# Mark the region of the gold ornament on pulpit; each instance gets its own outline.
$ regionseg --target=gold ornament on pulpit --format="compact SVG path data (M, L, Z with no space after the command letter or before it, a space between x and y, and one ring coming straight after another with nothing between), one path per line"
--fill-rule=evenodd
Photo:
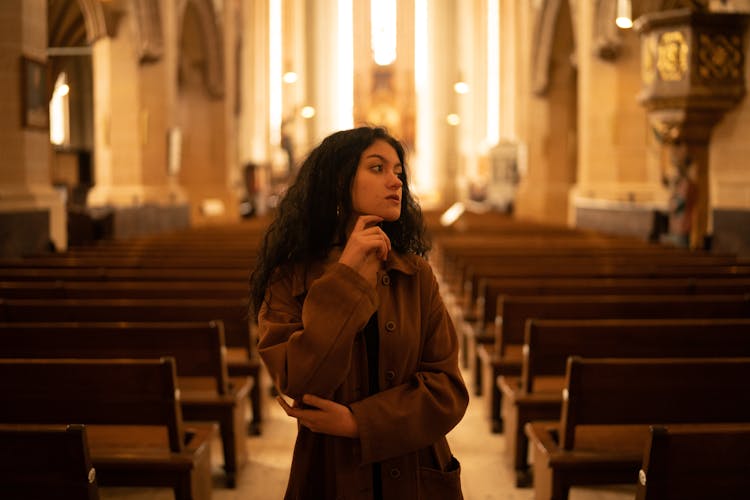
M665 32L659 36L657 51L657 60L656 65L659 76L663 81L678 81L684 78L688 69L688 63L689 47L682 32L678 31Z
M708 236L711 205L709 198L709 153L710 136L714 126L728 110L735 106L745 95L743 38L747 22L746 15L708 12L703 2L693 2L690 8L654 12L640 16L635 25L641 36L642 89L639 99L646 108L656 138L669 153L669 165L664 166L664 180L670 196L670 232L668 239L683 242L693 248L704 247Z

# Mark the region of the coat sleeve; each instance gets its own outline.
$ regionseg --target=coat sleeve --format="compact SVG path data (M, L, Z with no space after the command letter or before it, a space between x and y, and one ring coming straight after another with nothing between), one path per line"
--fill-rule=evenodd
M346 377L350 369L353 343L356 335L366 324L378 306L378 297L373 288L353 269L341 263L334 263L310 287L303 301L294 296L291 273L281 272L272 281L258 316L259 334L259 353L279 390L298 401L305 394L314 394L330 399Z
M363 464L379 461L398 456L427 447L443 438L462 418L468 405L469 395L461 375L458 363L458 342L453 324L440 296L437 283L428 265L424 263L420 271L423 315L421 336L425 339L417 370L405 382L349 405L358 423L360 433L361 459Z

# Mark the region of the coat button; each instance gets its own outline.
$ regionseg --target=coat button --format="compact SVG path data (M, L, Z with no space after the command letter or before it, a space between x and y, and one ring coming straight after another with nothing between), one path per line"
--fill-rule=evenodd
M390 477L394 479L396 479L400 478L401 473L399 469L397 468L392 468L390 471Z
M385 326L385 329L389 332L391 332L395 330L396 325L394 321L388 321Z
M389 286L390 284L390 278L388 274L384 274L381 278L381 283L385 286Z
M396 374L394 370L389 370L385 372L385 377L387 381L391 381L394 380Z

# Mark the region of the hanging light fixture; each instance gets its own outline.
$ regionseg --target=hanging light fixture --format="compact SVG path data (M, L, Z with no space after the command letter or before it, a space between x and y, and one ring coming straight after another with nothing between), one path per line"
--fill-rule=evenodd
M615 22L618 27L622 29L629 29L633 27L632 14L632 7L631 0L617 0L616 18Z
M458 94L465 94L469 92L469 86L467 82L463 78L462 72L459 72L458 77L453 87L455 92Z

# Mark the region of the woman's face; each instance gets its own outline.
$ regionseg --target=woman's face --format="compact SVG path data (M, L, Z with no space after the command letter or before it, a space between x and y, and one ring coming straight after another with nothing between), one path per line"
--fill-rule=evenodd
M387 141L379 139L362 152L352 184L352 198L353 216L357 217L361 215L377 215L388 221L395 221L400 217L401 207L403 167L396 151Z

